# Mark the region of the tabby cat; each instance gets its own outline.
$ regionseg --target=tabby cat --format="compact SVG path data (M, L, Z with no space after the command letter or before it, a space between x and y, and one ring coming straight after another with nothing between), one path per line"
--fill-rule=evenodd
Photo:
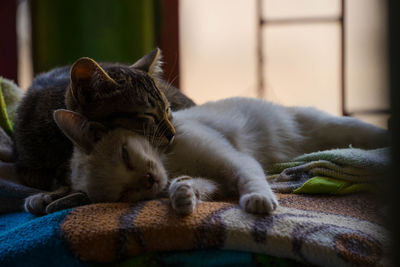
M71 165L71 182L73 190L86 193L91 202L107 202L128 201L132 202L164 196L169 196L173 209L180 214L188 214L192 212L199 201L231 196L238 197L240 206L249 213L267 214L273 211L278 205L277 199L271 190L265 175L267 166L273 163L288 161L304 153L333 148L355 147L370 149L388 145L388 132L382 129L353 118L332 116L312 108L292 107L284 107L267 102L263 100L246 98L232 98L193 107L172 113L172 122L176 130L175 141L163 151L141 135L119 128L108 132L94 138L91 133L90 121L80 114L65 110L57 110L54 115L57 125L75 144ZM27 210L39 207L44 195L36 195L26 202ZM81 125L90 124L82 130Z
M94 139L111 129L122 127L136 132L147 137L151 136L153 141L160 145L168 143L173 138L175 131L170 121L170 108L176 110L195 105L192 101L172 86L161 80L161 51L157 48L137 61L131 66L108 63L97 63L89 58L80 58L70 67L60 67L36 77L17 110L17 118L15 126L15 138L16 172L22 183L29 186L46 190L54 189L55 184L62 185L68 184L69 166L73 146L71 142L59 129L53 119L54 110L64 108L78 112L87 118L93 123L80 125L82 131L93 135Z

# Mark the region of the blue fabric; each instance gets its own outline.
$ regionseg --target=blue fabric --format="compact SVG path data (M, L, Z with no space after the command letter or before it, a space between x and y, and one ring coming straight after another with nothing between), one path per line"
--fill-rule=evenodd
M61 237L60 229L60 225L70 210L64 210L52 214L41 217L36 217L25 212L6 214L8 215L0 215L0 266L82 266L82 262L73 257L72 253L68 251L66 246Z

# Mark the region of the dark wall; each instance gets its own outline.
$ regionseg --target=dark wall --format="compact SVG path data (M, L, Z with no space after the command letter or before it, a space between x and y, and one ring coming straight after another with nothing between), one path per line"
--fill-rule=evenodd
M13 80L17 83L17 46L16 23L16 16L17 0L1 0L0 9L0 70L0 76Z
M159 36L158 43L163 52L165 65L164 64L165 79L171 82L175 87L180 88L179 83L180 79L179 78L180 67L179 62L179 0L162 0L161 3L161 27Z

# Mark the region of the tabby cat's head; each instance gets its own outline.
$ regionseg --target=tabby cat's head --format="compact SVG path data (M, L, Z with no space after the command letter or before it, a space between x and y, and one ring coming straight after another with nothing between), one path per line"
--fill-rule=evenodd
M163 93L158 87L157 83L162 73L161 66L161 51L157 48L137 61L137 62L130 66L118 64L104 64L100 65L90 58L81 58L76 61L71 68L71 80L70 85L66 93L66 107L83 115L90 120L99 122L108 129L121 128L129 129L148 137L153 141L155 145L162 145L166 144L172 140L175 134L175 130L170 121L171 117L170 107L168 101Z
M73 189L85 192L92 202L124 201L129 202L133 202L145 199L153 199L162 191L166 188L168 179L166 172L157 151L149 142L146 138L131 131L120 128L108 131L100 123L89 121L79 114L68 110L57 110L54 114L54 118L60 128L65 134L75 145L74 153L71 162L71 184Z

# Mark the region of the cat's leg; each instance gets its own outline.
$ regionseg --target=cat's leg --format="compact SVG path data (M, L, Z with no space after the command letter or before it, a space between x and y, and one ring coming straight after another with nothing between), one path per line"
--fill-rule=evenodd
M89 204L91 203L88 197L85 193L81 192L72 192L67 195L57 199L52 202L46 206L45 212L48 214L51 213L61 210Z
M46 192L40 193L30 196L25 199L24 206L25 211L29 212L35 215L43 215L47 213L46 211L46 207L55 200L59 199L69 194L71 190L70 187L66 186L62 186L57 189L57 190L50 192Z
M215 193L217 189L217 185L213 182L207 179L201 178L194 178L187 176L181 176L172 180L169 187L169 197L173 208L178 214L185 215L192 213L199 202L203 200L208 200Z
M176 161L183 161L186 169L191 170L199 175L203 175L215 181L220 185L219 194L223 196L227 194L238 193L240 198L239 205L246 211L250 213L266 214L271 212L277 208L278 202L268 183L263 169L259 162L253 157L236 149L231 143L212 128L192 126L197 130L181 128L180 130L189 134L175 143L174 151L175 153L167 163L169 172L178 172L182 162L174 166ZM187 156L187 151L190 151L191 155ZM192 145L195 139L195 147Z
M236 181L240 198L239 203L240 205L246 212L260 214L265 214L274 211L279 205L276 197L268 183L263 169L259 163L252 157L244 153L238 152L230 154L228 169L232 171L232 176Z
M384 147L389 145L389 132L386 130L364 122L355 118L334 116L312 108L296 107L292 109L295 120L301 130L300 133L305 137L303 147L303 153L316 151L325 149L340 148L345 148L351 146L358 148L370 149Z
M240 198L239 203L242 208L247 212L251 213L262 214L270 213L278 207L278 201L266 179L266 177L263 169L259 162L254 158L229 146L223 145L220 143L213 143L211 147L202 151L208 151L208 155L204 155L201 157L208 160L202 163L205 168L217 170L215 174L215 178L219 177L218 182L222 185L220 190L223 196L228 191L233 191L238 192ZM205 143L204 145L209 145L209 143Z

